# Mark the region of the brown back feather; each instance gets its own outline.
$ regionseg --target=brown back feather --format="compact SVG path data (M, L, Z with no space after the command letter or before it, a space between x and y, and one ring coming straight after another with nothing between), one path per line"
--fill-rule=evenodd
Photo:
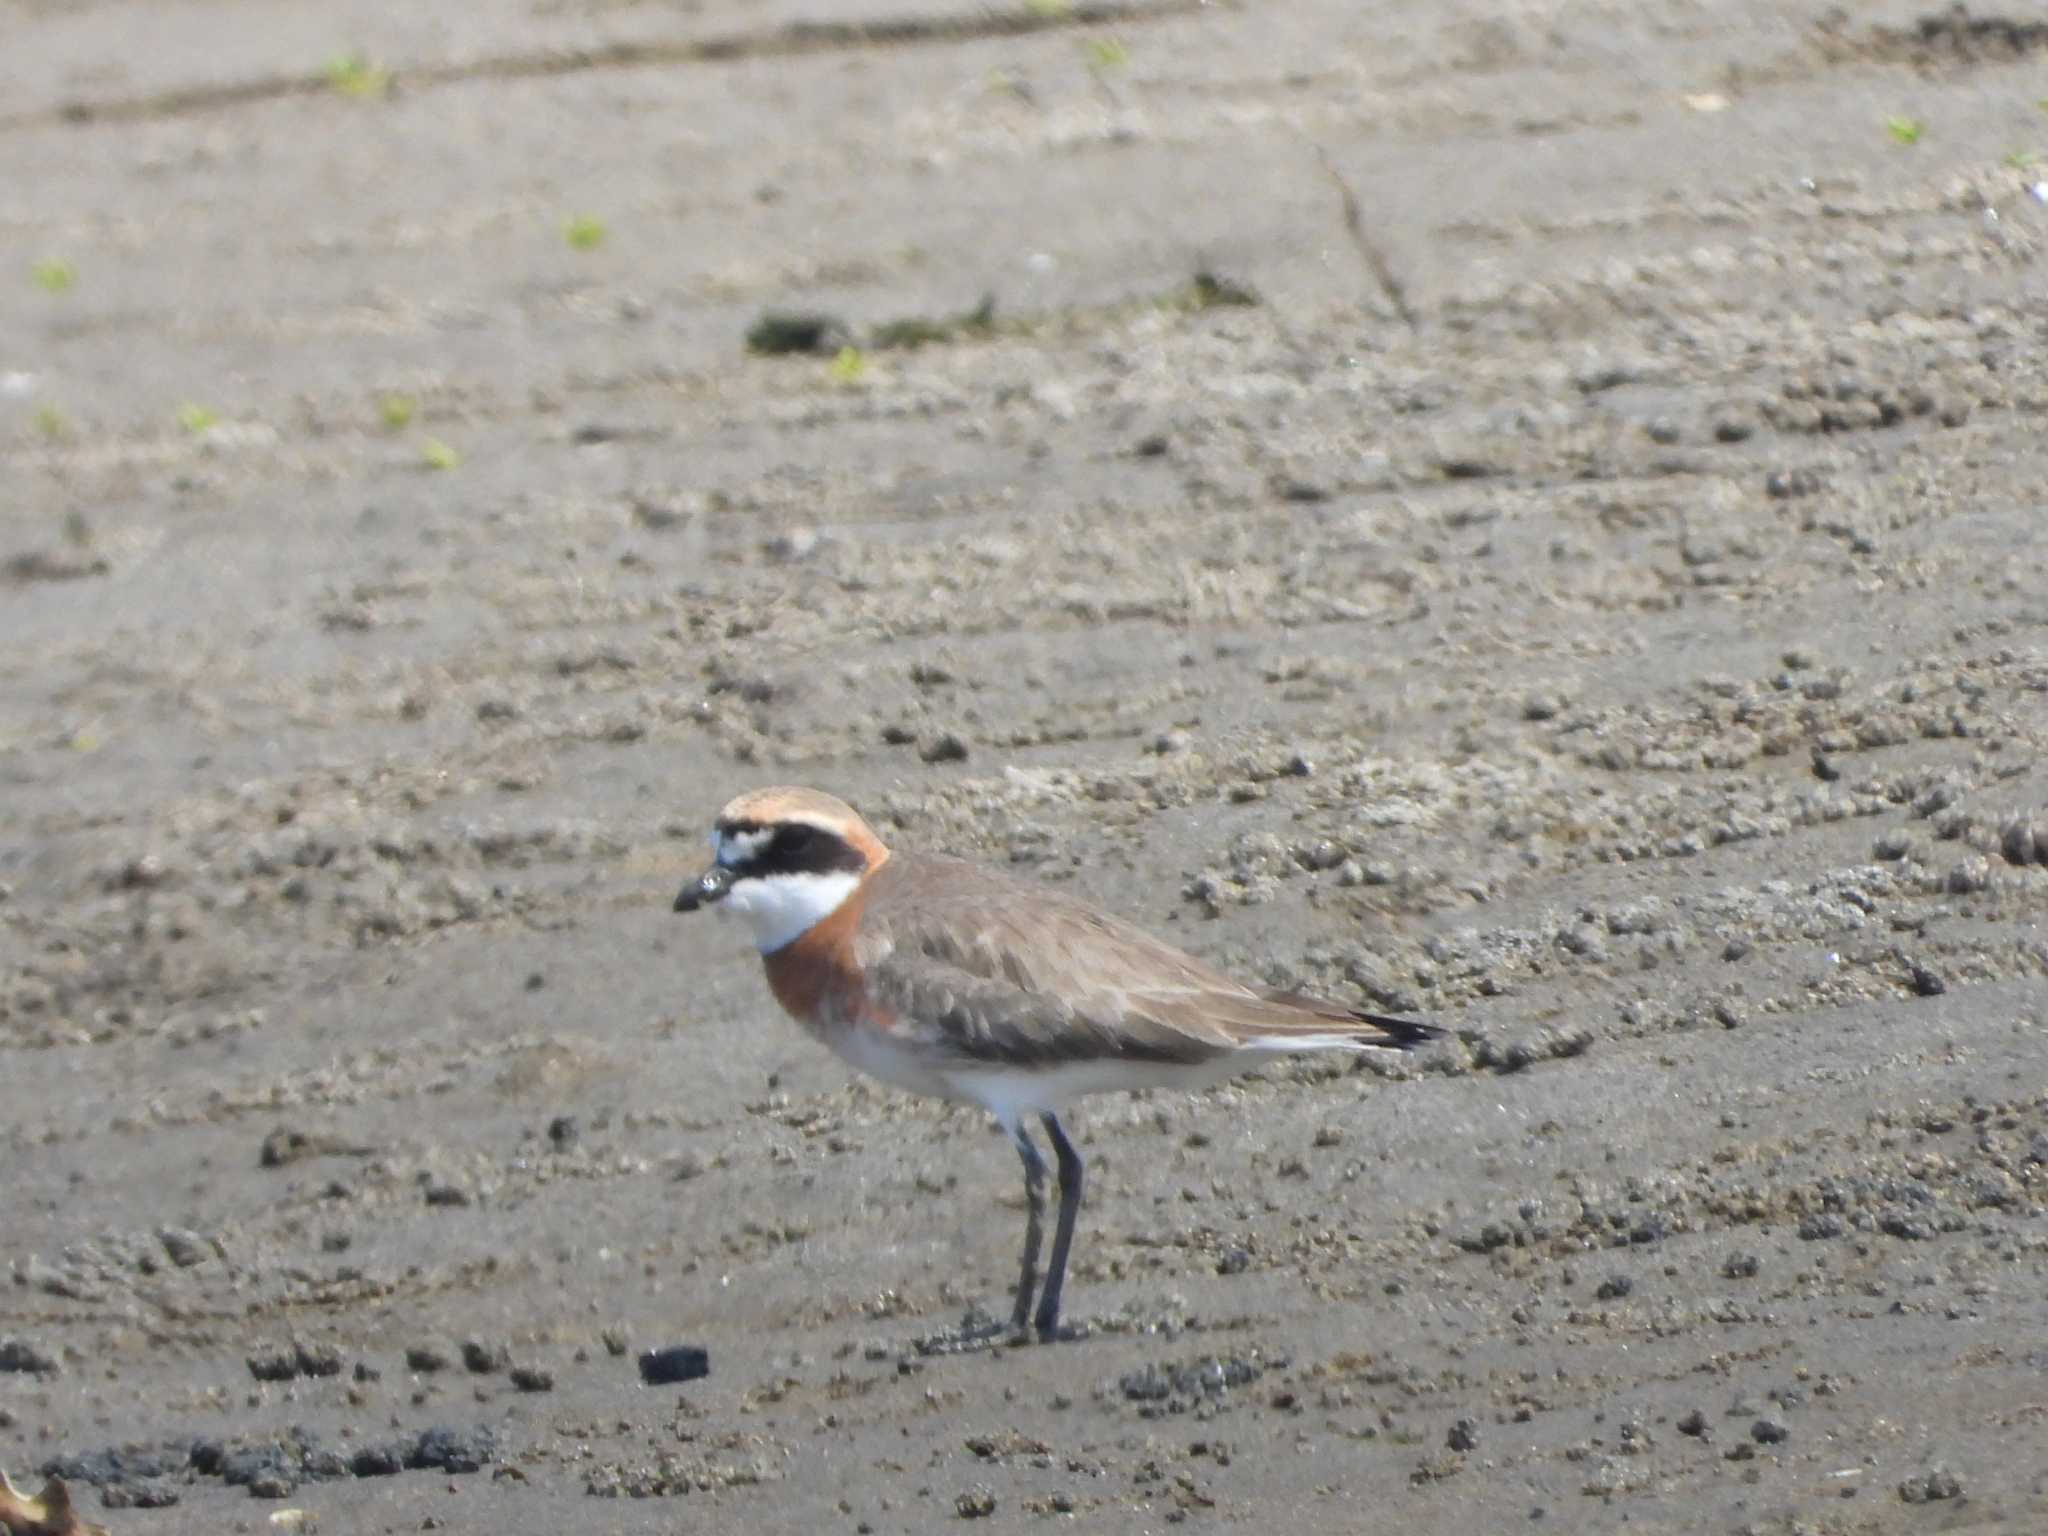
M1340 1035L1367 1047L1412 1044L1427 1027L1364 1015L1323 1000L1248 987L1143 931L1055 891L964 862L899 854L870 876L857 953L869 987L900 1031L925 1035L926 1043L976 1059L1015 1065L1107 1058L1195 1064L1234 1053L1261 1037Z

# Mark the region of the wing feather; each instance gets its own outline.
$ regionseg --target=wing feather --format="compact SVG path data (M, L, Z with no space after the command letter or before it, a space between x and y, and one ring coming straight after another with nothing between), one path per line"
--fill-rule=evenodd
M1248 987L1140 930L1053 891L960 862L897 856L875 873L857 953L875 1000L893 1017L892 1029L921 1037L917 1043L973 1060L1022 1067L1110 1059L1196 1065L1248 1049L1402 1048L1439 1033L1408 1021L1359 1014L1327 1001Z

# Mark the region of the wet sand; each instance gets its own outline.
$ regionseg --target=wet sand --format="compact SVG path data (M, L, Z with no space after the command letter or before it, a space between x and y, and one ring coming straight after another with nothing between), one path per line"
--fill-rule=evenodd
M252 1531L288 1507L333 1530L888 1532L1042 1527L1885 1533L2048 1529L2048 813L2047 478L2043 61L2039 24L1889 5L1132 6L1109 11L800 4L162 7L15 7L0 84L0 982L0 1468L31 1487L54 1465L115 1533ZM726 797L777 780L851 798L892 842L1024 867L1248 976L1435 1020L1455 1039L1378 1071L1339 1057L1285 1065L1201 1095L1094 1100L1072 1122L1093 1177L1067 1296L1079 1342L951 1356L918 1348L975 1309L1006 1311L1024 1205L1014 1154L981 1116L855 1081L776 1012L738 929L668 911ZM814 353L749 354L746 332L768 310L831 316ZM640 1351L705 1345L707 1379L642 1387Z

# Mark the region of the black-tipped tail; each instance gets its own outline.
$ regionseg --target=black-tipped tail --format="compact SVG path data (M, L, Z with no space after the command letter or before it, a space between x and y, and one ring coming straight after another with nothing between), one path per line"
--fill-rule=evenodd
M1387 1047L1405 1050L1413 1049L1447 1036L1448 1031L1443 1028L1411 1020L1356 1011L1352 1016L1361 1023L1372 1026L1384 1032L1389 1037L1384 1043Z

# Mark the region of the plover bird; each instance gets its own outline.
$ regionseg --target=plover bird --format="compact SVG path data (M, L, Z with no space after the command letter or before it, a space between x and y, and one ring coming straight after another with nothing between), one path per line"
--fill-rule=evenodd
M979 1105L989 1111L1014 1143L1024 1167L1028 1216L1011 1332L1057 1338L1063 1285L1083 1184L1083 1165L1058 1116L1078 1096L1120 1089L1202 1087L1282 1053L1336 1049L1401 1051L1437 1037L1442 1030L1309 997L1243 984L1132 926L1054 890L964 861L889 850L850 805L815 790L776 786L743 794L726 805L715 822L715 859L674 900L678 913L715 906L749 923L774 997L799 1024L855 1067L898 1088ZM1047 1169L1027 1122L1043 1124L1056 1158L1060 1206L1042 1288L1038 1287Z

